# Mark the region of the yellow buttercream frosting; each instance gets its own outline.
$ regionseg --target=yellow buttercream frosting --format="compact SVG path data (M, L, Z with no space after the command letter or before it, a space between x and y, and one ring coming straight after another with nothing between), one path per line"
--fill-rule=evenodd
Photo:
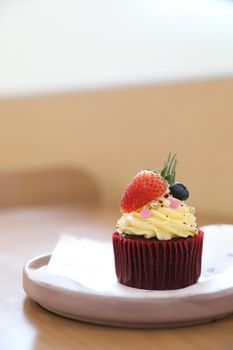
M134 235L143 236L146 238L156 238L160 240L169 240L173 238L186 237L191 236L198 235L198 231L196 223L196 219L194 213L194 209L183 202L180 202L176 208L168 207L164 206L161 200L158 208L154 209L150 207L145 207L149 209L150 216L146 217L142 217L140 211L135 211L128 213L124 213L118 221L117 226L117 230L120 234L123 233Z

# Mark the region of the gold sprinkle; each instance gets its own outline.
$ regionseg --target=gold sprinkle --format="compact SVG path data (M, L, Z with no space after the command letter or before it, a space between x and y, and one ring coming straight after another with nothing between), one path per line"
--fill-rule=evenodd
M150 206L152 209L157 209L159 206L159 202L157 201L153 202L150 204Z

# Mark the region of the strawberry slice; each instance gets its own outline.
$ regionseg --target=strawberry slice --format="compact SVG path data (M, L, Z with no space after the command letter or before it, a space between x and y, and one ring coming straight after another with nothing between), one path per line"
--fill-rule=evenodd
M134 211L140 208L146 204L152 201L157 199L164 194L167 188L167 183L165 179L158 173L151 171L145 170L140 172L136 175L128 186L121 200L120 207L123 212L129 212Z

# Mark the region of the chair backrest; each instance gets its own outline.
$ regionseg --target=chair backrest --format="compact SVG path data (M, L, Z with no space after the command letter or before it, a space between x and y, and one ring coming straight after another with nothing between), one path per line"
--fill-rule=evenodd
M96 205L100 203L100 195L98 186L94 178L82 170L69 168L46 168L38 170L8 172L0 172L0 207L24 206L37 205L61 204L66 203L75 203L85 205Z

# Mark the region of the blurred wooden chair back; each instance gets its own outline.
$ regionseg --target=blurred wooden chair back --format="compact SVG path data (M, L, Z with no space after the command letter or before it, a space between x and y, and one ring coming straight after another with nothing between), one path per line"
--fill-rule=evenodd
M43 169L30 171L4 172L0 173L0 207L13 207L18 206L41 205L69 203L75 203L85 205L94 205L100 203L100 196L98 187L94 179L84 171L70 168L45 168Z

